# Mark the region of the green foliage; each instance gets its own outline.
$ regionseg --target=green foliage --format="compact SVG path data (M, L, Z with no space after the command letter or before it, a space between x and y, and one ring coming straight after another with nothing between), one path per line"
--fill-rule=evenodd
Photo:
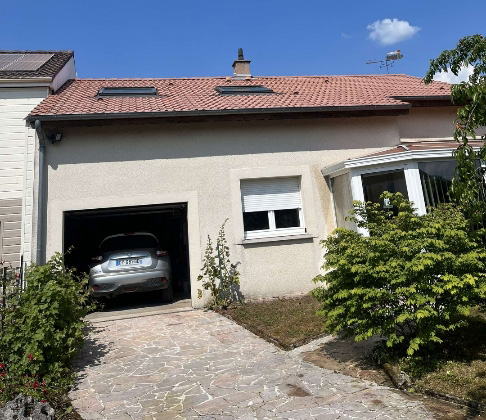
M484 183L483 172L476 163L480 160L486 161L486 145L482 146L479 151L475 151L469 143L469 139L476 139L475 131L478 127L486 125L486 38L481 35L478 34L462 38L458 43L455 49L443 51L438 58L430 61L430 67L424 79L425 84L431 83L436 73L449 70L456 75L463 68L470 65L475 67L468 80L452 86L451 93L453 102L463 106L458 109L454 137L458 143L458 147L454 154L458 163L452 183L451 195L455 202L460 205L473 226L484 223L486 212L486 202L483 195Z
M368 237L357 232L340 228L321 244L326 250L324 269L329 270L325 275L317 276L313 281L326 283L320 291L312 293L323 303L319 313L327 317L326 327L335 332L344 332L348 335L354 335L357 341L364 340L376 335L384 336L388 347L398 346L405 348L408 355L412 355L420 349L442 341L441 335L463 325L464 316L469 313L470 308L486 297L486 252L469 232L468 223L462 212L452 205L443 205L422 216L417 215L411 203L400 194L392 194L385 192L381 198L388 198L399 213L395 216L376 204L355 202L350 219L370 233Z
M230 262L230 254L225 235L225 228L226 220L220 228L216 242L216 249L213 248L213 244L209 235L205 253L203 266L201 270L203 274L198 276L198 280L202 281L202 285L205 290L209 290L211 294L210 308L226 309L232 302L242 300L238 292L239 280L239 273L237 270L237 265ZM198 297L202 299L202 290L198 289Z
M88 304L87 278L77 278L72 271L65 268L62 254L56 254L44 266L31 265L26 273L26 288L23 293L12 296L5 320L5 326L0 343L0 360L5 369L5 374L0 373L0 388L4 388L2 399L8 394L14 394L19 386L34 395L47 391L46 386L65 388L73 379L70 368L73 360L83 341L83 318L90 308Z

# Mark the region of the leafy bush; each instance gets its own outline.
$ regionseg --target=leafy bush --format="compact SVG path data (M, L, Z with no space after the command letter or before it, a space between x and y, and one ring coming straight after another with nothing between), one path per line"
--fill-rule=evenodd
M350 220L369 231L369 237L351 230L338 229L322 243L326 251L324 269L329 270L325 275L317 276L313 281L326 283L322 290L313 293L322 301L321 314L326 316L328 329L354 336L357 341L364 340L376 335L384 336L388 347L400 345L405 347L408 355L412 355L422 347L442 342L441 335L464 324L464 316L486 296L486 251L469 232L467 221L459 210L451 205L443 205L426 215L418 216L409 201L400 194L383 193L382 198L388 198L398 212L397 216L380 208L379 204L355 202Z
M2 372L0 372L0 388L6 388L2 395L2 400L8 394L15 394L19 385L23 385L23 391L30 390L34 395L49 386L66 387L73 379L70 369L71 363L83 341L83 318L89 311L87 285L87 278L77 278L72 271L66 268L61 254L57 254L43 266L33 264L26 272L26 288L23 293L13 296L6 314L4 330L0 342Z
M230 254L225 235L225 228L226 220L220 228L216 242L216 248L214 249L210 236L208 234L208 240L204 258L204 263L201 270L203 274L198 276L198 280L202 281L202 285L205 290L209 290L211 294L210 308L226 309L231 303L237 300L242 300L238 290L239 282L239 273L236 268L236 264L230 263ZM198 298L202 298L202 290L198 289Z

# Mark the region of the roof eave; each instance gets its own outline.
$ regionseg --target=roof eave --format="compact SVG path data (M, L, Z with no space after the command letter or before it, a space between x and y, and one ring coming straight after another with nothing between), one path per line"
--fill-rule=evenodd
M334 112L366 111L407 110L411 108L411 104L403 103L405 104L385 105L343 106L305 107L256 108L213 110L168 111L154 112L145 112L105 113L73 114L65 114L29 115L26 120L30 122L37 120L44 121L65 121L88 120L113 119L129 119L177 117L212 116L234 115L269 114L290 113L295 114L299 113Z

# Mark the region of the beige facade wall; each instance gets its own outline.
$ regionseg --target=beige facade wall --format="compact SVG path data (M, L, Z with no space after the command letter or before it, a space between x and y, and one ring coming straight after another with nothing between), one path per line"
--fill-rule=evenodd
M221 224L228 217L227 232L233 261L240 263L242 293L248 298L270 297L306 292L313 287L312 278L317 274L322 263L322 251L318 243L335 227L330 192L320 172L320 168L399 144L398 132L395 117L370 117L362 118L191 124L77 128L60 129L64 135L61 144L47 145L47 256L63 249L63 212L68 210L180 201L181 197L188 197L191 280L194 306L202 304L194 296L199 286L196 281L208 234L215 237ZM232 202L236 178L230 174L250 168L260 171L286 175L292 170L305 171L309 187L302 204L307 218L314 218L315 230L310 237L290 240L242 244L238 239L241 222Z
M417 107L411 108L409 114L397 117L397 125L402 141L419 141L452 139L455 128L454 120L456 119L457 108L452 106L445 107Z

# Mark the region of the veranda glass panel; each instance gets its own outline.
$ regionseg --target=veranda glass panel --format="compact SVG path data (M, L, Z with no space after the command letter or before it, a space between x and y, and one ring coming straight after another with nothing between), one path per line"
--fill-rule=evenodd
M455 160L444 161L422 162L419 163L420 178L426 207L434 207L441 203L446 203L450 202L449 190L451 185L454 170L457 164Z
M383 192L387 191L391 193L395 193L400 192L404 197L408 199L408 194L404 172L403 170L395 170L397 171L381 172L362 175L362 182L365 201L369 201L381 204L382 207L386 209L392 210L393 206L389 203L384 201L379 197Z

